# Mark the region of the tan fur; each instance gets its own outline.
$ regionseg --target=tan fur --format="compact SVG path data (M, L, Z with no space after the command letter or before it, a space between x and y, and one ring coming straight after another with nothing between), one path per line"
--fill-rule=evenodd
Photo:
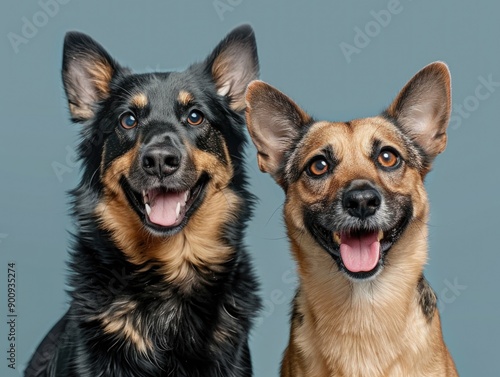
M145 108L148 104L148 100L147 96L143 93L137 93L132 97L131 102L132 105L138 108Z
M93 111L88 107L81 107L81 106L70 103L69 104L69 110L72 115L73 116L77 118L88 119L92 117L93 115Z
M193 215L184 229L171 237L163 238L153 236L144 228L139 218L130 206L118 183L121 176L127 177L132 162L136 157L140 141L138 141L136 147L116 160L104 173L105 195L97 207L96 212L100 219L103 228L110 231L115 242L131 262L138 265L155 263L159 265L166 281L176 283L184 289L191 289L190 282L197 270L217 269L231 257L234 251L223 243L220 238L224 223L231 221L240 204L240 199L227 186L233 175L231 165L222 163L219 159L209 153L192 148L189 153L199 173L208 172L211 177L207 187L204 201ZM229 162L229 154L226 148L226 158Z
M98 92L100 99L104 99L108 95L109 91L109 84L111 81L114 72L110 65L103 61L96 60L93 65L88 65L87 69Z
M73 117L81 119L91 119L94 115L94 108L87 101L97 102L106 98L109 94L109 85L114 73L112 66L107 62L98 58L88 62L82 55L82 68L85 72L88 81L91 82L94 88L78 95L73 89L69 89L68 96L68 104L70 112ZM68 75L67 71L64 75Z
M132 315L136 308L136 303L129 301L116 301L111 305L109 309L95 318L101 322L106 333L124 337L133 343L141 353L145 353L153 347L147 333L147 329L143 329L139 330L140 323L135 322Z
M281 179L275 173L279 165L279 160L282 156L281 152L276 154L276 151L282 151L286 149L288 131L286 125L286 120L278 113L273 110L277 98L267 99L265 95L269 84L256 80L249 85L247 92L247 106L246 110L248 129L254 143L258 148L257 160L260 171L268 172L276 179ZM297 114L297 120L304 124L311 122L311 117L294 102L282 93L278 92L273 95L280 97L289 106L293 108L293 113ZM273 132L269 124L275 125L281 125L285 127L282 137L277 138L271 137ZM259 111L253 116L248 115L253 111L253 107L258 107ZM266 119L259 119L261 113Z
M334 174L321 186L310 186L302 179L288 187L285 209L285 220L300 278L300 289L296 305L304 321L293 320L289 345L285 353L281 376L286 377L386 377L457 376L453 362L443 341L438 311L429 324L419 304L417 286L427 259L427 221L429 209L420 171L406 166L398 179L393 179L377 170L370 158L374 129L384 145L398 146L398 150L404 153L404 146L393 125L380 117L354 120L351 124L322 122L312 125L307 135L297 147L301 162L305 162L327 145L331 145L339 157L340 162ZM388 191L411 194L415 219L386 256L386 266L374 280L353 283L339 270L333 260L311 236L302 221L304 208L326 197L331 199L342 186L354 179L368 179Z
M192 94L184 90L181 90L178 95L177 101L182 105L186 106L187 105L194 100L194 98Z
M326 145L331 145L342 162L335 170L335 179L329 180L322 186L308 186L302 181L297 182L300 188L296 196L303 202L311 204L325 197L332 199L338 190L354 179L368 179L387 190L391 192L416 195L418 201L426 201L426 195L423 186L419 185L422 176L417 170L404 169L405 179L392 179L391 176L378 174L370 158L372 139L375 129L378 137L384 144L395 145L402 145L403 141L392 124L379 117L374 117L351 121L349 126L345 123L318 122L312 125L306 137L298 147L300 151L300 161L307 161L318 154ZM409 158L404 153L404 148L399 148L404 159Z

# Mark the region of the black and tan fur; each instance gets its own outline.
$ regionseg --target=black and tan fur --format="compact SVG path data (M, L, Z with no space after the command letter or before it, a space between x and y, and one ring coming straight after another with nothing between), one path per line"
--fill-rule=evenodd
M70 285L71 305L69 311L50 332L35 353L26 370L26 376L121 376L187 376L250 377L252 372L248 341L249 331L260 306L256 282L243 242L245 226L251 214L253 196L247 191L243 157L245 143L243 110L245 86L258 76L258 62L254 35L250 26L242 26L231 32L204 61L194 64L182 72L135 74L115 62L100 45L84 34L68 33L65 40L63 62L63 80L72 119L82 124L82 139L79 149L82 166L82 181L72 193L76 233L72 244Z
M345 122L315 121L284 94L265 83L257 81L250 84L247 91L247 124L257 150L260 170L271 174L286 193L284 215L293 255L297 261L300 284L294 300L289 344L283 359L281 373L283 377L301 376L314 377L387 377L458 376L454 364L443 340L435 295L422 274L427 257L427 224L429 205L423 182L435 157L445 149L447 124L450 116L451 95L449 71L444 63L433 63L415 75L385 112L378 116ZM346 236L360 240L370 234L376 234L380 250L372 271L348 269L340 251Z

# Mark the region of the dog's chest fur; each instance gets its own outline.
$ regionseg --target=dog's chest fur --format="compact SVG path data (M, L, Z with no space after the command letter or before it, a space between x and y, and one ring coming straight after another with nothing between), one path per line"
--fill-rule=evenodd
M295 299L292 321L292 338L289 350L302 355L300 364L295 364L295 371L289 376L361 377L444 376L446 366L441 362L444 344L440 336L440 320L436 308L435 296L425 279L421 281L421 270L410 273L399 265L404 258L406 263L423 265L426 257L426 245L424 241L413 243L414 250L392 249L387 261L393 268L384 270L376 280L353 284L345 278L341 272L333 272L332 260L314 242L306 237L300 245L309 251L300 265L301 286ZM407 231L406 237L411 238L413 233L421 231L415 228ZM436 353L429 353L428 349L435 349Z

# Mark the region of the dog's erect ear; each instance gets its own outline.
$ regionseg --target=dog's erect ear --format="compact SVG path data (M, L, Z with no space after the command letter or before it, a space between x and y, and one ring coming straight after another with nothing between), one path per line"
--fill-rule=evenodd
M87 35L77 32L67 32L64 42L62 76L65 90L69 104L69 108L73 121L79 122L87 120L94 117L95 105L107 97L109 93L109 85L113 77L121 68L100 45Z
M301 129L312 121L311 117L306 113L292 100L284 94L273 87L261 81L253 81L248 87L246 95L246 116L249 132L258 152L258 164L261 171L270 173L278 183L282 185L282 165L284 154L296 141L301 133Z
M405 133L420 146L431 160L445 149L447 139L446 130L450 118L451 106L451 78L447 65L441 62L435 62L423 68L407 83L386 111L387 115L395 119Z
M206 65L210 72L215 82L217 89L219 95L226 96L230 99L231 108L236 111L242 111L245 107L245 91L248 84L253 80L257 79L259 74L259 66L255 36L252 28L248 25L242 25L231 32L222 40L206 60Z

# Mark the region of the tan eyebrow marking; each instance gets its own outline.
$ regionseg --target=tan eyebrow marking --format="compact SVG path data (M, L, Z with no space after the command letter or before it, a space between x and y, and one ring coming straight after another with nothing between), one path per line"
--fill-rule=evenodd
M147 106L148 102L147 96L143 93L139 93L133 96L131 101L132 105L137 106L135 107L143 108Z
M181 90L178 95L178 102L183 105L188 105L194 98L192 94L184 90Z

